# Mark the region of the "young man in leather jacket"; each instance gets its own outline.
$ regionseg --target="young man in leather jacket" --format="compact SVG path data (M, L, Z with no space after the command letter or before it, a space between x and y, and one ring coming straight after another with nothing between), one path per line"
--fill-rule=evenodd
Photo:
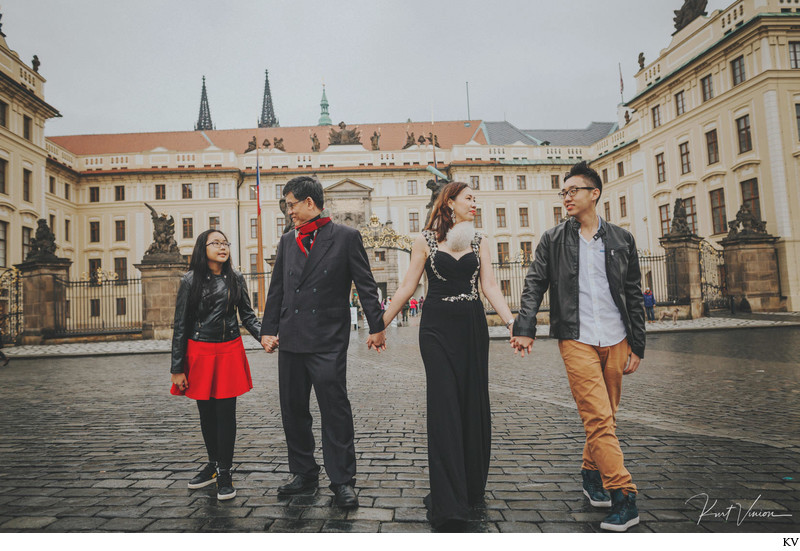
M627 231L601 219L595 211L602 192L602 181L595 171L582 162L573 167L565 179L565 188L559 193L569 214L569 219L544 233L526 277L519 314L513 327L511 342L515 352L530 353L536 334L536 315L545 292L550 288L550 336L559 339L559 347L566 369L571 390L586 432L582 469L583 491L595 507L611 507L611 512L600 525L604 529L622 532L639 522L635 499L637 489L623 463L623 456L616 433L615 413L620 400L623 374L633 374L639 366L645 350L645 326L641 276L636 245L633 236Z

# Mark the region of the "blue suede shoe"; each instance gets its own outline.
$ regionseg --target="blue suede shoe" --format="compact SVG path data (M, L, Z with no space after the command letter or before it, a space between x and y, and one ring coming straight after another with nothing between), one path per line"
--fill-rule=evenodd
M601 529L619 532L625 532L629 528L638 524L639 522L638 510L636 504L636 495L633 491L625 495L621 489L611 490L612 508L610 513L600 524Z
M611 496L603 487L601 477L599 471L593 470L582 469L581 472L583 480L583 493L589 500L593 507L608 508L612 506Z

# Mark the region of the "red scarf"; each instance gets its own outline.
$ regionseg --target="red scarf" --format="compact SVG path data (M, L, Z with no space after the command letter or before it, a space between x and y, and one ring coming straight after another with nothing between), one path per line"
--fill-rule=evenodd
M313 247L316 231L331 221L330 217L324 217L317 216L317 217L296 229L296 241L301 251L308 257L310 251ZM303 239L310 238L307 250L303 243Z

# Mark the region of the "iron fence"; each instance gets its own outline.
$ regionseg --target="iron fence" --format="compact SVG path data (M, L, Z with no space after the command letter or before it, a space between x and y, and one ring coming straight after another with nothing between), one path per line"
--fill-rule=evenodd
M518 311L520 306L520 301L524 285L524 281L530 265L530 261L515 261L511 262L498 262L492 263L492 267L496 280L507 303L512 311ZM549 292L544 296L539 309L541 311L549 311ZM495 313L494 307L490 303L486 297L482 296L485 310L489 313Z
M641 282L642 290L650 288L654 298L657 304L679 304L688 303L689 297L678 297L677 277L671 277L668 273L668 266L676 263L670 263L666 255L640 255L639 260L641 275Z
M54 337L100 334L117 334L142 332L142 293L141 278L106 278L94 275L88 281L72 281L56 278L55 283L55 313L56 317Z
M247 284L248 291L250 295L251 303L254 311L260 318L263 314L263 309L259 307L259 285L260 281L264 281L264 303L269 287L271 274L267 272L254 272L252 273L244 273L243 275Z
M11 268L0 274L0 338L3 344L14 343L21 332L23 328L23 289L22 278L19 272L16 268Z

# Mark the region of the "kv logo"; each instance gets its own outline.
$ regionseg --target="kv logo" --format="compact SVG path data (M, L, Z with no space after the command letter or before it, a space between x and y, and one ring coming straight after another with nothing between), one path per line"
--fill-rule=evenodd
M783 538L783 545L785 546L792 547L796 547L798 543L799 541L800 543L800 538Z

